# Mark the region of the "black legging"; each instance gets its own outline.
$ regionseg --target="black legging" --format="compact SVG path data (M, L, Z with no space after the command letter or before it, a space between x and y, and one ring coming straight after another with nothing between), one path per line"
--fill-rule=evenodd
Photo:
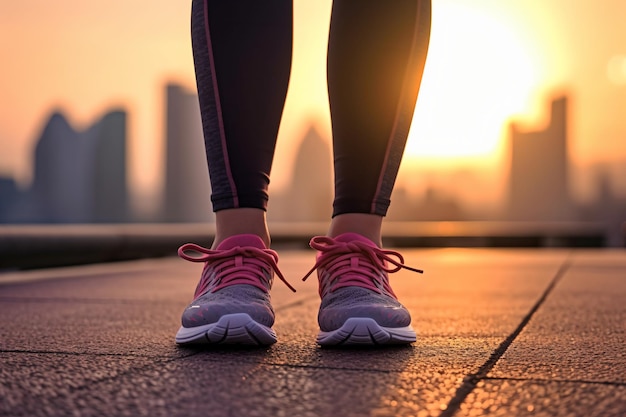
M332 123L335 173L335 195L333 216L346 213L369 213L385 215L404 149L426 58L430 31L431 0L333 0L328 50L328 88ZM291 65L293 14L292 0L192 0L192 38L196 76L212 190L213 211L241 207L267 209L269 177L279 125L286 95Z

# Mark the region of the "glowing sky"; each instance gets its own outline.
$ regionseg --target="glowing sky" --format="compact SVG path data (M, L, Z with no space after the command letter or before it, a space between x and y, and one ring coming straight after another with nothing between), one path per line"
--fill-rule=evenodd
M431 48L406 154L405 167L437 164L443 168L466 164L500 167L504 150L501 131L511 116L534 129L542 127L551 95L563 93L571 94L571 157L575 164L587 165L595 161L626 160L626 24L626 2L622 0L506 0L434 0ZM31 153L37 137L50 111L61 108L76 127L87 125L112 106L122 106L129 111L130 178L133 189L154 192L161 180L163 128L163 84L174 79L190 89L195 87L189 37L189 3L178 0L120 0L98 1L72 0L1 2L0 7L0 55L3 61L0 82L0 175L12 175L27 184L31 174ZM331 0L295 0L294 64L273 173L273 185L279 187L291 168L293 151L310 120L320 124L321 133L330 134L325 85L325 51Z

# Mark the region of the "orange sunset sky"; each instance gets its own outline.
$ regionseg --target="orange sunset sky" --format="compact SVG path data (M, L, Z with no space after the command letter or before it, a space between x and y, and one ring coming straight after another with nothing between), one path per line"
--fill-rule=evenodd
M433 21L430 50L419 99L399 181L418 168L456 169L479 166L492 177L491 197L498 194L506 180L506 122L512 118L530 129L542 129L551 97L564 93L570 95L570 158L578 168L601 162L626 161L626 0L433 0ZM0 84L0 175L13 176L26 186L32 175L31 157L34 143L52 109L61 109L76 127L87 126L113 105L129 110L129 171L131 188L145 196L158 195L162 175L164 83L174 81L195 90L189 33L190 1L172 0L55 0L29 0L0 3L0 54L2 58ZM308 125L313 121L324 135L330 135L325 78L325 54L331 0L295 0L294 57L291 82L279 138L271 186L281 188L292 169L293 152Z

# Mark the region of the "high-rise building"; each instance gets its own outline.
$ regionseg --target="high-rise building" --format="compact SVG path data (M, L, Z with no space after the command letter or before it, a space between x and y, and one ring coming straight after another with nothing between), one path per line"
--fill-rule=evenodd
M15 205L20 195L20 190L19 190L15 181L13 178L0 176L0 223L5 223L10 220L9 216L12 209Z
M210 187L198 100L197 95L184 89L177 85L171 84L166 86L166 166L164 214L163 219L168 222L200 222L211 221L213 217L210 200Z
M511 150L511 158L509 186L509 204L508 217L515 220L551 221L562 220L572 220L573 210L569 192L568 173L567 130L567 97L561 97L553 101L551 105L551 115L549 124L545 130L524 132L514 123L510 124Z
M92 199L89 199L93 161L89 156L94 154L95 140L91 137L87 140L72 128L65 117L59 112L54 112L46 124L36 146L34 157L34 178L30 191L32 195L31 202L37 207L34 221L39 222L64 223L86 223L91 221Z
M332 212L333 190L333 177L332 154L328 142L324 140L313 124L307 131L298 149L291 182L286 191L280 195L271 194L270 199L271 209L268 214L272 220L303 222L310 221L325 221L330 219Z
M34 157L34 178L30 189L20 195L8 217L11 222L62 223L124 222L129 221L126 163L126 112L117 110L107 114L99 121L83 132L77 132L60 112L53 113L44 128L36 146Z
M94 155L90 158L93 162L92 184L90 188L92 191L92 222L122 222L130 219L127 183L127 168L126 145L127 117L124 111L117 110L108 113L88 131L86 135L95 135Z

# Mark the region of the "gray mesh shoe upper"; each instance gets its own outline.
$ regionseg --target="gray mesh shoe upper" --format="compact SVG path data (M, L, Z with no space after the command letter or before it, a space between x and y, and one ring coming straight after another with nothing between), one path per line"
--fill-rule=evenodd
M224 240L214 251L192 244L183 245L179 250L179 255L184 259L205 264L201 279L196 289L193 300L184 311L182 317L182 325L187 328L205 325L217 322L223 315L238 313L247 313L255 321L268 327L274 324L274 314L269 293L275 272L293 291L293 289L285 280L277 266L278 256L275 251L266 248L261 239L254 235L239 235ZM186 252L199 252L201 256L191 256Z
M215 292L208 292L195 299L184 311L182 317L182 325L187 328L194 327L217 322L223 315L238 313L247 313L255 321L268 327L272 326L274 322L274 313L271 303L270 294L250 285L233 285Z
M409 325L411 321L410 313L397 299L389 284L388 273L397 271L403 268L418 272L422 271L404 265L402 256L398 252L381 249L371 241L358 234L346 233L333 239L328 237L316 237L311 240L311 247L319 251L316 264L305 278L317 268L318 273L321 302L318 318L321 331L332 331L341 327L348 318L359 317L373 318L381 327L404 327ZM399 260L394 259L390 256L396 256ZM395 265L389 268L389 264Z
M318 315L318 323L322 331L331 331L340 328L349 317L365 317L374 319L382 327L404 327L409 325L411 321L410 313L398 300L387 294L377 293L370 290L358 287L344 287L328 293L322 300Z

